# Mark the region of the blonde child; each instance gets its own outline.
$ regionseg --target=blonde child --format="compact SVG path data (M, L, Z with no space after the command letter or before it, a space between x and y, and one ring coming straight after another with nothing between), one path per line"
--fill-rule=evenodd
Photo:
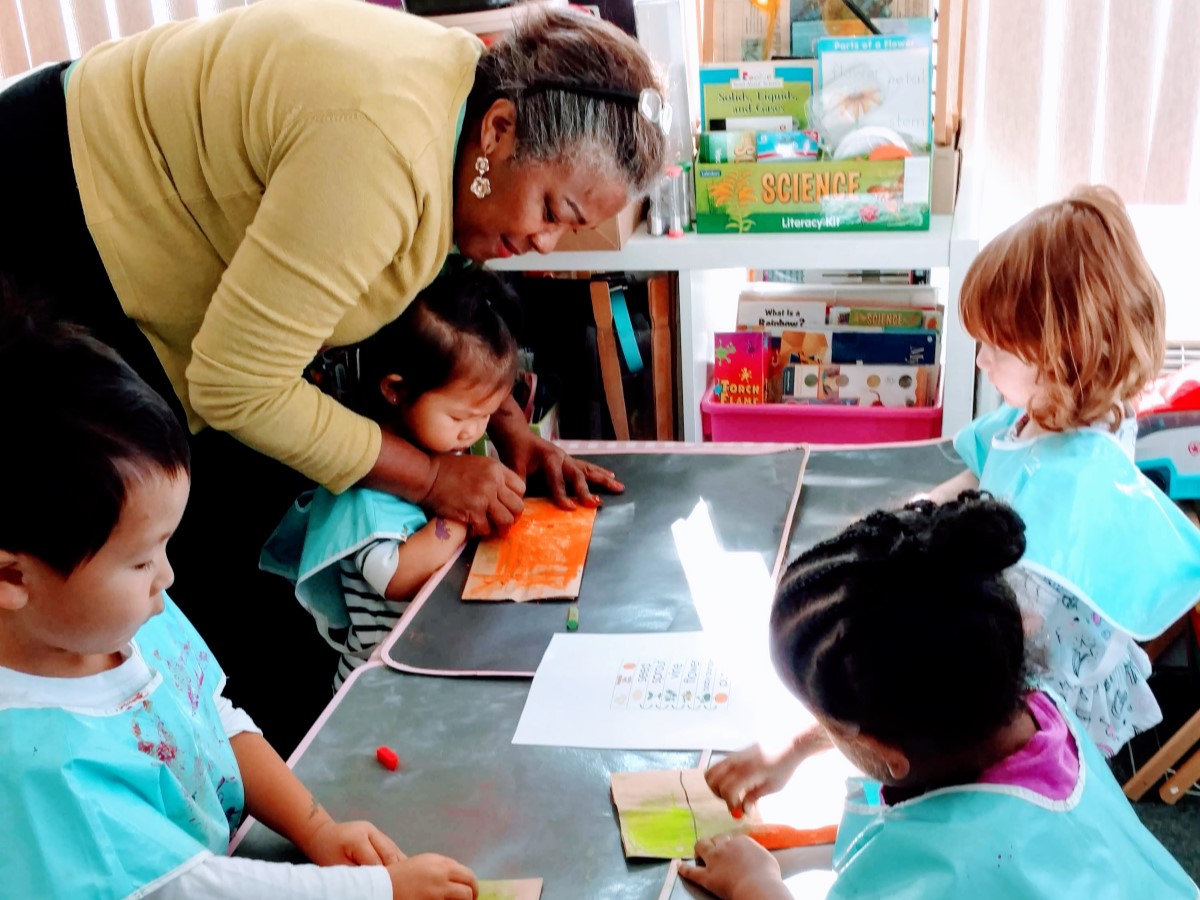
M969 492L943 506L921 501L895 513L875 513L792 562L777 590L770 626L772 659L785 684L805 703L829 738L868 777L852 779L834 850L833 898L867 897L974 898L1146 897L1195 899L1198 887L1139 821L1096 749L1058 697L1026 685L1021 614L1004 571L1018 561L1025 547L1021 520L1009 507ZM790 898L775 858L745 836L723 836L696 843L697 865L682 865L679 872L726 900Z
M163 592L174 579L165 548L183 513L189 490L189 449L172 410L115 353L77 330L10 315L0 319L0 403L7 427L0 454L5 483L0 532L0 807L4 812L5 846L0 856L0 883L5 896L114 898L152 895L161 898L273 896L472 899L477 887L471 871L445 857L428 854L406 859L393 842L367 822L335 822L299 782L245 714L224 699L224 674L198 633ZM231 834L246 813L292 840L318 866L271 863L225 857Z
M496 276L475 268L444 274L418 296L402 316L361 347L356 383L345 400L350 405L438 459L439 455L465 452L484 435L493 416L511 392L517 369L517 345L511 324L518 310L515 294ZM336 496L322 488L301 497L264 548L261 566L293 580L299 601L312 612L323 635L342 653L334 683L336 689L353 669L362 664L397 623L407 601L448 561L467 535L464 525L438 517L430 521L421 507L380 491L356 487Z
M1091 186L1035 211L989 243L973 263L963 285L960 304L964 327L980 344L978 365L1005 400L999 411L980 417L956 436L955 446L969 470L933 492L934 500L952 496L965 487L979 487L1012 504L1027 523L1028 552L1011 576L1026 622L1031 672L1062 695L1106 757L1115 754L1132 736L1162 721L1161 711L1147 683L1150 661L1133 639L1151 639L1166 629L1200 598L1200 531L1136 469L1133 459L1137 427L1131 404L1161 370L1164 353L1165 314L1162 293L1143 255L1127 213L1114 191Z

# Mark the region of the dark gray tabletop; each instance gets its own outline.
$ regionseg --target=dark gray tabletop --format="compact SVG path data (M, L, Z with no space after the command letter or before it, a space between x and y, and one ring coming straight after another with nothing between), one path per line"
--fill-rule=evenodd
M608 791L611 772L695 767L701 754L694 752L644 752L517 746L510 744L531 683L524 680L454 679L407 675L374 663L360 669L334 701L329 715L293 761L293 770L336 819L368 819L392 837L406 853L439 852L470 866L480 879L544 878L543 900L579 900L585 898L656 900L662 892L669 865L666 861L627 861L623 855L618 824ZM234 855L277 861L304 861L294 846L259 823L251 824ZM379 745L389 745L405 763L405 771L389 772L379 765L374 754Z
M697 452L585 455L616 473L626 486L625 494L607 497L597 516L578 601L580 632L609 633L701 630L670 528L674 521L687 518L701 501L708 505L718 540L724 550L759 552L771 572L787 535L788 515L806 453L801 449L756 454ZM434 674L517 673L532 676L553 634L565 632L567 602L492 603L464 602L460 599L474 549L469 545L417 612L384 647L384 662L398 668Z
M811 446L788 548L789 559L819 542L833 536L853 521L876 509L897 507L913 497L961 473L966 467L954 450L950 440L897 447L876 446L853 449L825 450Z
M358 671L293 761L296 773L337 818L369 818L409 852L441 851L472 867L481 879L543 877L545 900L588 898L659 898L668 872L667 863L625 861L609 792L610 772L695 766L700 754L512 746L511 740L530 685L523 680L428 678L395 672L375 663ZM720 542L732 550L758 550L772 568L784 529L762 529L763 520L784 521L803 454L793 452L766 456L626 455L593 458L617 470L629 486L625 498L610 498L599 518L581 596L582 630L618 632L698 628L670 537L669 523L688 514L701 497L710 502ZM947 442L910 447L811 451L788 550L794 554L831 535L871 509L894 505L957 474L964 467ZM504 612L535 629L536 664L551 634L563 627L565 604L462 604L459 598L467 567L464 559L445 580L441 616L431 616L405 648L463 665L457 653L478 661L499 633L507 653L531 647L514 634ZM256 822L238 847L235 855L300 862L298 850ZM830 847L779 853L785 874L829 867ZM406 764L405 772L389 773L377 764L373 750L382 743L394 748ZM706 895L690 885L674 884L672 900ZM456 633L449 609L480 617L459 619ZM438 654L434 644L447 635L451 640ZM816 884L801 896L824 896Z

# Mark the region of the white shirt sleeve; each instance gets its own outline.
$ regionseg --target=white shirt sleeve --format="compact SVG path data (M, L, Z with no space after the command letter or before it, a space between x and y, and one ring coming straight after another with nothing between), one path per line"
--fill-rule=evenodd
M390 877L383 866L336 866L322 867L312 864L294 864L218 856L212 856L152 892L149 896L156 900L237 899L252 897L261 900L337 900L350 897L372 900L391 900L393 895Z
M365 581L380 597L386 597L388 586L398 567L398 558L399 542L391 539L381 539L373 542L357 554L355 562Z

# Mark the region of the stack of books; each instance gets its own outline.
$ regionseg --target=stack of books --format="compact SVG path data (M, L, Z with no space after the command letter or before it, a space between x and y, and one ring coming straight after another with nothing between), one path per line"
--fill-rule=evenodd
M761 283L747 285L738 298L737 331L715 334L714 400L719 403L798 403L900 408L936 406L939 386L941 332L944 310L938 303L936 289L928 286L882 285L804 285Z

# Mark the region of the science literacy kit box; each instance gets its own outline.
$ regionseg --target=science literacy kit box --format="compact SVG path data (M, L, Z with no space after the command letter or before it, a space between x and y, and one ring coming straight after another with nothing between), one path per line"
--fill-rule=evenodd
M720 108L723 117L705 117L700 156L695 167L697 231L711 233L912 230L927 230L930 224L931 78L931 35L910 35L818 40L815 90L802 112L796 104L808 86L780 63L770 72L708 71L710 98L703 111Z
M863 231L884 230L924 230L929 228L929 157L910 157L900 160L775 163L768 166L754 163L696 164L696 230L703 233L794 232L833 230Z

